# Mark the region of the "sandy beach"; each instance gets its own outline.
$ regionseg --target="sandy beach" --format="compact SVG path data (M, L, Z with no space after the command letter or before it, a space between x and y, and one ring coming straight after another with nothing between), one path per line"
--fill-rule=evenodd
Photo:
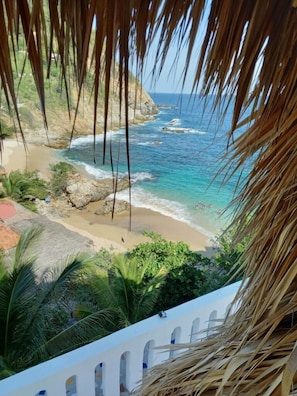
M143 235L143 231L150 231L155 232L163 236L166 240L175 241L183 241L189 245L192 250L200 252L209 256L212 252L212 244L209 237L199 232L188 225L156 212L150 210L132 207L131 230L129 229L130 225L130 216L128 212L115 215L113 220L110 215L103 216L99 216L95 214L97 203L91 203L85 209L75 211L68 217L63 217L56 221L68 228L92 239L94 245L94 249L98 250L102 247L107 249L111 248L118 252L132 249L136 245L149 239ZM49 165L61 160L56 150L43 145L27 144L27 152L24 148L23 144L12 140L6 140L4 143L4 149L1 163L5 168L7 172L18 169L31 171L38 170L43 177L47 178L49 175Z

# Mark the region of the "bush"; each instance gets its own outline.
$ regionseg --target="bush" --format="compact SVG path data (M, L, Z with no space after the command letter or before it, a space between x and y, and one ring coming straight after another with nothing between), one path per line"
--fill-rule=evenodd
M75 167L72 165L66 162L61 162L54 164L50 165L50 167L52 174L50 182L50 188L53 195L57 197L61 195L65 192L67 186L67 182L69 175L75 173Z
M39 177L36 171L32 172L22 172L18 170L17 171L13 171L8 175L2 176L0 180L2 183L2 196L4 191L6 196L8 196L27 207L29 209L35 211L35 206L33 202L36 199L45 199L48 195L48 191L49 193L47 182Z
M200 269L198 269L192 264L186 263L178 267L172 269L168 274L165 282L158 297L155 307L155 313L167 309L171 308L207 293L208 291L208 278L206 272Z
M0 125L0 139L3 139L7 138L12 137L15 131L15 128L12 126L8 127L5 123L1 122Z
M149 268L149 276L153 276L161 267L165 267L168 273L165 283L162 285L160 294L155 307L155 312L170 308L220 288L231 282L234 282L241 279L243 273L241 256L248 242L248 238L234 245L233 242L234 230L225 233L221 236L217 237L216 241L218 249L218 253L211 259L190 250L188 245L183 242L171 242L167 241L157 234L153 233L144 233L151 238L152 242L143 243L136 246L128 255L131 257L136 257L141 260L151 259L151 264Z
M210 278L207 273L211 268L211 260L197 253L191 251L186 243L182 242L177 242L167 241L158 234L145 232L144 234L152 239L152 242L148 242L137 245L128 255L131 257L136 257L140 260L146 260L150 259L151 263L148 269L148 279L153 276L163 267L167 270L168 274L164 283L161 287L160 295L155 306L154 312L161 310L167 309L185 302L208 292L209 286L208 282Z
M168 270L181 266L186 262L195 264L202 256L191 251L186 243L182 242L177 242L167 241L160 235L153 232L144 232L143 234L151 238L152 242L147 242L137 245L128 255L132 257L137 257L142 260L152 259L152 264L149 269L152 276L163 267Z
M237 281L241 279L243 275L243 261L242 256L245 250L250 239L250 237L248 236L244 238L239 242L234 242L235 238L236 230L235 228L230 228L221 235L217 237L215 241L218 248L218 253L214 257L215 265L221 282L224 278L227 283L231 278L233 282Z

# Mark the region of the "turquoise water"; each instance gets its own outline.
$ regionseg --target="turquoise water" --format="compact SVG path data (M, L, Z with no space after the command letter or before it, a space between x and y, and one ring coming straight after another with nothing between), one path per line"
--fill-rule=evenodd
M230 222L231 209L225 212L232 198L237 181L237 175L233 176L226 185L222 186L223 175L215 176L223 163L219 160L225 152L227 145L226 133L229 129L231 121L231 110L227 112L223 122L211 110L212 100L205 106L201 101L189 102L189 95L159 94L152 95L156 104L160 106L160 111L155 120L144 124L130 127L130 144L132 185L132 202L134 206L152 209L173 218L184 222L209 235L217 232ZM93 149L93 136L74 139L70 150L66 150L62 153L67 159L84 166L87 172L98 178L111 177L108 154L106 161L106 165L102 165L102 136L96 137L96 164L94 164ZM125 134L124 130L108 133L108 153L110 141L112 142L114 163L119 157L118 168L120 176L127 174L127 167L125 151ZM129 200L128 191L117 193L117 198ZM162 130L166 127L183 128L183 133Z

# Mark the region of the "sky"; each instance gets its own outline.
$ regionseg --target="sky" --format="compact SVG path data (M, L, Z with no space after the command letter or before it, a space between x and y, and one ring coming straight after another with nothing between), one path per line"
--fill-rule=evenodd
M177 46L174 44L171 45L171 49L168 53L166 62L163 65L163 69L161 74L157 81L152 80L151 73L153 69L157 44L158 43L154 42L146 60L146 66L144 70L144 75L142 83L147 92L170 93L181 93L182 87L182 78L187 52L186 48L181 48L179 58L177 61L175 58L177 50ZM192 85L196 70L197 64L193 59L189 65L186 82L184 86L183 93L190 93L192 89ZM198 45L193 51L192 58L194 58L199 49Z
M185 65L187 53L187 48L183 47L180 49L175 41L171 42L166 61L163 65L163 70L159 78L152 84L151 72L154 66L155 56L158 43L158 33L155 40L152 44L151 48L146 60L146 66L143 79L142 84L147 92L170 93L181 93L182 85L183 72ZM198 32L196 35L196 43L192 51L192 57L188 67L187 76L182 93L191 93L192 87L197 65L198 57L207 25L209 12L210 2L207 2L206 9L199 26ZM174 59L179 49L179 55L178 60ZM188 31L189 34L190 27Z
M191 93L194 78L196 71L197 63L194 59L198 59L198 55L201 44L198 41L192 52L192 60L188 66L187 79L182 90L182 86L183 70L184 70L187 53L187 48L177 48L177 44L173 41L170 45L170 49L167 54L166 62L163 65L163 69L157 81L153 80L151 74L154 67L156 51L158 43L158 33L157 37L153 43L146 59L146 65L142 82L144 89L148 92L152 93L156 92L161 93ZM206 17L203 18L200 25L199 36L203 38L203 34L200 33L205 29L207 22ZM176 54L179 49L179 60L176 62ZM135 76L136 73L131 66L130 69ZM208 15L207 10L204 15ZM94 26L95 28L95 21Z
M168 54L167 62L163 66L163 70L157 81L153 81L151 76L151 72L154 66L153 57L148 57L147 64L145 70L143 81L143 85L146 91L150 92L169 93L180 93L182 89L181 76L183 75L183 71L184 65L180 62L175 62L175 53L172 52ZM192 80L195 73L195 67L194 62L190 64L188 72L188 77L185 84L183 91L185 93L191 92L192 86ZM183 60L187 56L185 50L184 53Z

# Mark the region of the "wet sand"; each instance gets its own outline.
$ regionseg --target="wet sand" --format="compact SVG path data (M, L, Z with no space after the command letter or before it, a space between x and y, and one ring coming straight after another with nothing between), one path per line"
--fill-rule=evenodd
M162 214L146 209L132 207L131 220L131 230L130 227L130 214L127 212L115 215L113 220L110 215L99 216L94 213L97 207L98 203L90 203L86 209L75 211L68 217L59 218L58 222L68 228L92 239L94 244L94 248L98 250L102 247L106 248L111 248L117 251L124 251L129 250L138 244L150 240L142 234L145 231L154 232L159 234L167 240L174 241L182 241L188 244L191 250L198 251L207 255L212 255L212 243L208 236L203 234L184 223L180 222ZM31 171L38 170L44 178L48 178L50 171L49 165L61 160L58 155L57 151L46 146L28 144L28 148L27 153L22 144L8 139L4 144L4 150L1 163L5 168L7 172L18 169Z

